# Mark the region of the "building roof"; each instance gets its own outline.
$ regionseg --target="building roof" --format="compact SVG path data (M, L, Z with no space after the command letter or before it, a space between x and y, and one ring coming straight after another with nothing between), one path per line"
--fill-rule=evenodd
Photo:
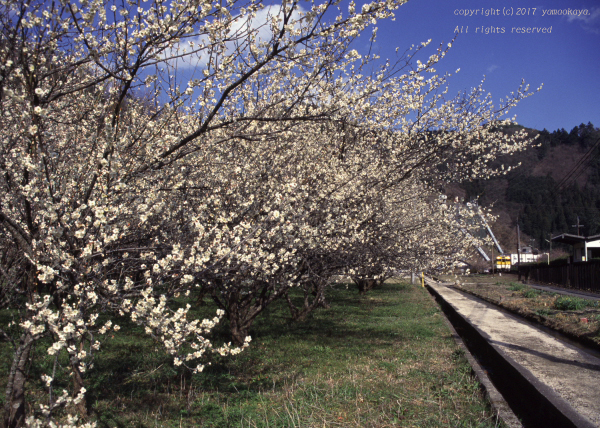
M552 241L566 244L570 245L574 245L580 243L600 240L600 235L594 235L588 237L570 234L565 233L551 238Z

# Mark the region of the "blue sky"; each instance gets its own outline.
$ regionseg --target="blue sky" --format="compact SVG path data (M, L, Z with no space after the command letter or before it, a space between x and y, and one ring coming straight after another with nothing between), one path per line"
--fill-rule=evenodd
M477 86L485 75L484 89L492 94L495 103L518 88L523 78L533 89L544 83L543 90L523 101L509 113L511 117L516 114L518 123L527 127L552 130L564 128L568 131L581 123L591 122L600 128L600 0L585 0L578 2L563 0L511 0L493 1L471 0L442 1L437 0L411 0L397 10L395 21L378 21L378 36L376 50L382 58L394 58L396 46L402 52L412 45L433 39L426 52L431 55L441 42L447 43L454 37L456 27L463 27L449 53L437 66L438 72L454 72L458 67L461 71L450 78L450 94ZM589 14L580 18L543 14L544 10L569 9L587 10ZM551 28L550 32L526 34L513 32L513 27ZM478 11L472 16L459 15L461 10ZM503 10L513 10L513 16L502 16ZM500 8L500 15L484 15L492 9L496 12ZM357 42L367 42L368 34L364 34ZM485 33L491 26L498 32ZM525 14L517 16L518 11Z

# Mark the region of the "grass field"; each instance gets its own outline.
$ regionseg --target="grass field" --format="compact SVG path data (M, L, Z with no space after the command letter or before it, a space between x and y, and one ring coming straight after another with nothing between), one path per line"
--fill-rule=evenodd
M489 408L464 356L456 345L439 309L429 294L422 288L400 284L387 284L361 297L354 289L339 285L328 293L332 308L316 310L304 322L290 323L286 307L276 305L257 321L252 332L253 340L250 348L234 358L213 358L212 363L203 373L195 375L172 366L171 361L135 326L121 321L122 330L106 340L93 368L86 375L90 415L102 427L429 427L492 427L501 425L491 415ZM39 368L31 368L30 400L41 390ZM4 342L2 349L2 373L4 380L8 369L10 350ZM57 373L57 382L67 388L71 387L66 374ZM215 311L208 305L199 309L211 315ZM44 363L44 370L51 370L53 359Z

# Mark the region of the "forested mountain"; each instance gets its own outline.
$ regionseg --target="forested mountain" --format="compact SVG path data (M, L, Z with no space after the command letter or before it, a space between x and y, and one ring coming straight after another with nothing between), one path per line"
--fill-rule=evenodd
M531 245L545 251L549 248L549 236L564 233L577 234L578 216L580 225L579 234L586 236L600 234L600 129L591 124L581 124L568 132L564 128L552 132L528 129L529 135L537 136L536 147L510 157L500 158L497 164L512 165L522 164L502 177L463 183L450 189L449 193L467 200L478 199L482 206L492 205L492 212L499 217L493 227L494 232L507 252L516 250L516 228L517 220L524 235L521 241L523 245ZM512 126L505 129L506 133L513 133L522 127Z

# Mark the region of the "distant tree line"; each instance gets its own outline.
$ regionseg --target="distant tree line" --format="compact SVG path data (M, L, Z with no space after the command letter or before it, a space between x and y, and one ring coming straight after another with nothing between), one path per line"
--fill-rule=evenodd
M529 153L517 155L507 163L515 163L522 162L523 166L510 171L506 176L470 182L462 185L467 194L467 200L480 197L483 204L495 202L498 207L507 207L514 216L516 206L519 224L522 232L535 239L535 245L544 251L549 248L548 236L563 233L577 234L577 216L581 226L579 233L584 236L600 235L600 129L589 123L576 126L569 132L563 128L550 132L545 129L541 131L530 131L530 135L538 134L537 142L538 146ZM557 171L553 176L549 173L545 176L532 176L533 166L548 156L552 149L559 146L570 146L582 153L580 167L565 181L572 169L564 169L562 165L556 165ZM503 195L491 191L494 182L498 185L498 180L506 180L508 184ZM504 129L509 135L518 128L513 125ZM500 158L498 162L509 161Z

